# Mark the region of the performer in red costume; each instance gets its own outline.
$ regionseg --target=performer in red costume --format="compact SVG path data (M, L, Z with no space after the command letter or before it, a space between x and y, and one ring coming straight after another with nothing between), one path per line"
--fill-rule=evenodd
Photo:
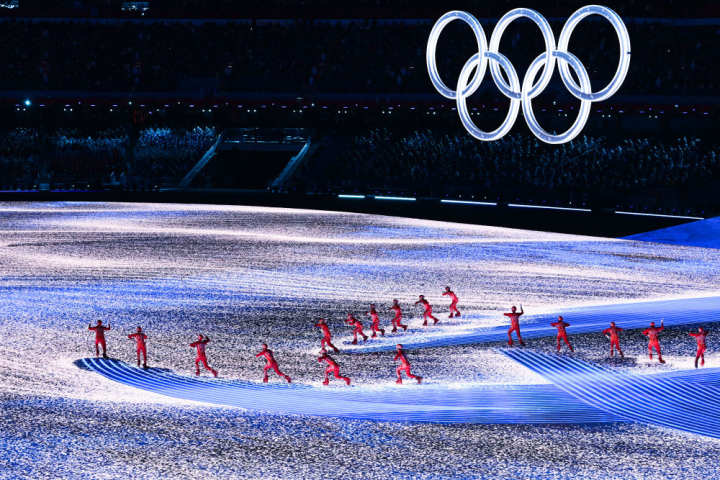
M695 368L698 368L698 360L701 359L701 366L704 366L705 363L704 358L704 354L706 350L706 338L709 332L701 327L699 327L697 333L690 332L689 335L695 337L697 344L697 351L695 361Z
M102 321L98 320L96 326L89 325L88 329L95 332L95 343L96 357L99 357L99 350L98 345L102 346L102 357L107 359L106 348L105 331L111 329L110 323L108 326L103 326Z
M618 352L621 358L624 358L624 355L620 347L619 338L619 332L623 331L623 329L615 325L615 322L611 322L610 327L606 329L602 332L610 341L610 357L613 357L615 348Z
M339 365L335 362L333 358L329 356L324 348L320 350L320 355L318 358L318 362L322 363L324 360L328 365L325 371L325 378L322 385L329 385L329 374L332 373L334 377L345 381L346 385L350 385L351 379L347 377L341 375L339 369Z
M504 313L504 317L505 316L509 317L511 321L511 325L508 331L508 345L512 347L513 343L511 334L513 331L516 333L519 342L521 346L525 346L525 344L521 337L519 325L519 317L524 314L523 308L521 304L520 306L520 312L517 312L517 308L514 306L511 307L511 313Z
M384 336L385 330L380 327L379 321L379 316L376 309L375 304L370 304L370 310L365 314L371 317L371 327L372 333L371 338L375 338L377 336L377 332L380 332L381 336Z
M432 315L432 305L425 299L424 295L419 295L419 300L415 302L415 305L422 304L424 308L423 318L424 318L423 326L427 326L428 318L433 319L434 324L438 323L438 319Z
M277 375L284 378L289 384L291 382L291 378L287 375L281 372L271 350L268 349L267 344L262 343L262 349L259 353L254 356L258 357L263 356L266 360L266 364L264 367L264 375L263 382L266 383L268 382L268 370L273 369Z
M391 332L396 333L398 327L403 328L404 331L406 331L408 326L401 323L402 319L402 310L397 299L393 299L393 304L390 309L390 310L394 311L394 317L391 322L393 327Z
M135 333L128 335L128 338L136 341L137 365L140 366L140 358L142 352L143 360L143 368L147 370L147 352L146 345L147 335L143 332L141 327L138 326Z
M422 377L411 374L411 367L409 362L405 356L403 348L401 344L397 344L396 347L397 352L394 358L395 361L401 361L400 365L396 368L397 377L396 384L402 384L401 372L405 372L406 375L410 378L416 379L418 383L421 383Z
M321 348L325 348L326 345L332 348L335 353L339 353L339 351L331 342L331 334L329 328L324 319L320 318L315 324L314 326L320 328L323 334L323 338L321 340Z
M353 341L351 343L356 346L357 342L357 338L358 334L363 337L363 341L367 341L368 337L364 334L363 329L363 324L358 320L350 313L348 313L347 318L345 322L350 325L354 327L353 333L354 337Z
M566 327L571 325L565 322L562 316L559 316L557 322L551 323L551 326L556 327L558 331L557 336L557 351L559 352L561 348L561 340L563 340L568 347L571 352L574 352L574 350L568 339L566 331Z
M445 286L445 291L441 294L444 296L450 296L451 302L449 309L450 311L449 318L453 318L454 316L458 317L462 316L457 308L458 298L455 293L451 290L449 286Z
M218 372L214 369L209 366L206 356L206 345L210 341L209 337L199 334L197 341L190 344L190 347L195 348L197 353L195 361L196 375L200 375L199 363L202 363L205 369L210 371L214 377L218 377Z
M659 333L664 330L664 322L665 321L661 320L661 326L656 328L654 322L650 322L650 327L643 331L643 334L648 337L649 341L648 347L649 357L651 361L653 358L652 349L655 349L658 355L659 363L666 363L662 358L658 336Z

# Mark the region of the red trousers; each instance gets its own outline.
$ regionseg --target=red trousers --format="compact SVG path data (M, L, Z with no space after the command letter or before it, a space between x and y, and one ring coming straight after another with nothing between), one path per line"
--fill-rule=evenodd
M704 366L704 354L706 350L706 346L698 346L697 352L696 354L695 365L697 369L698 362L699 358L701 361L701 365Z
M95 344L96 356L99 356L99 350L98 346L99 344L102 348L102 352L104 357L106 354L106 342L104 338L98 338L95 340Z
M371 329L373 333L372 333L371 337L374 338L377 336L377 332L380 332L381 335L384 336L385 330L379 327L379 322L374 322L372 323L371 324Z
M277 375L284 378L289 382L290 382L290 377L279 370L279 367L277 363L269 363L265 365L264 370L264 375L263 382L267 383L268 379L268 370L272 369L273 370L274 370Z
M199 374L199 363L202 363L205 369L211 372L216 376L217 372L212 368L208 365L207 359L205 355L198 355L196 358L195 362L196 370L196 374Z
M428 319L432 319L433 320L435 325L439 321L437 318L432 315L432 311L433 310L429 309L425 311L423 316L424 320L423 325L427 327L427 323Z
M349 377L341 376L339 370L339 366L328 366L325 371L325 378L323 383L326 385L329 383L329 374L333 374L335 378L340 379L345 381L348 386L351 381Z
M614 349L616 349L622 358L623 354L622 351L620 347L619 339L611 339L610 342L610 356L614 356Z
M524 345L520 332L519 325L511 325L511 326L508 331L508 344L513 346L513 342L511 334L514 331L516 334L519 341L521 345Z
M365 342L368 338L363 332L363 331L362 327L357 326L353 331L354 337L352 344L357 344L357 338L358 334L362 336Z
M571 351L574 351L572 346L569 341L567 337L567 334L561 334L557 336L557 351L560 351L561 347L561 340L565 341L564 342L568 347Z
M396 315L392 320L391 322L393 327L391 331L396 332L398 327L407 330L407 326L402 324L401 322L402 318L402 315Z
M457 308L457 301L452 301L449 308L450 312L450 316L451 318L454 316L460 316L460 313L458 309Z
M335 351L334 352L338 353L339 351L331 342L331 337L327 336L321 339L321 348L325 348L326 345L333 349Z
M147 356L146 347L138 347L136 351L137 351L137 364L140 365L140 360L141 354L142 352L143 360L143 364L147 364Z
M662 356L660 347L659 342L655 341L656 342L651 342L648 344L648 348L649 358L652 359L652 351L654 348L658 355L658 359L662 360Z
M408 378L416 379L419 384L423 377L417 376L412 374L410 365L403 365L399 365L396 370L397 378L396 383L401 384L402 382L401 372L405 372Z

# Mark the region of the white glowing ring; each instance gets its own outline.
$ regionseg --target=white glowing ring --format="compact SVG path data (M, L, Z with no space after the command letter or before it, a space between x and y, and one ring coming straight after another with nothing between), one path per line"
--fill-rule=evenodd
M592 5L581 8L572 14L563 27L556 47L554 35L548 21L536 11L522 8L512 10L501 18L492 33L489 46L483 30L478 20L467 12L451 11L440 17L431 30L426 52L427 67L432 84L441 95L456 102L461 121L468 132L475 138L485 141L497 140L507 134L514 124L521 104L527 125L535 136L544 142L556 144L569 142L583 130L589 116L591 103L605 100L613 95L624 82L629 68L631 51L628 31L621 19L613 10L603 6ZM592 92L587 71L580 61L567 50L570 38L577 24L589 15L600 15L609 21L618 36L620 49L620 57L615 75L606 87L597 92ZM555 62L559 63L560 76L568 91L581 102L577 119L567 132L557 135L548 134L537 122L532 109L531 101L545 90L549 83L555 66ZM478 50L463 66L455 91L447 87L440 77L437 67L436 49L439 37L446 25L454 20L461 20L470 26L476 38ZM516 71L506 57L498 52L503 32L511 22L520 18L528 18L538 26L543 36L546 50L535 59L526 73L521 85ZM502 125L492 132L479 130L470 117L467 106L467 97L475 93L482 82L489 62L492 79L498 88L511 102L508 113ZM580 86L576 83L570 72L571 66L580 80ZM538 81L534 82L541 68L543 72ZM506 73L509 83L504 80L501 69ZM470 80L470 74L475 72Z

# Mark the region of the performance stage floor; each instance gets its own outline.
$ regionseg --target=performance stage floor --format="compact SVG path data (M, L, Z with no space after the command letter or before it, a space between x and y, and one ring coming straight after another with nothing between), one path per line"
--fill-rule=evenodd
M3 314L0 324L0 401L4 414L0 427L0 478L86 477L207 478L614 478L601 464L611 465L618 478L713 478L720 445L717 440L612 414L555 386L554 372L533 367L533 361L509 358L501 348L508 306L523 303L529 347L517 355L548 355L553 345L548 319L563 313L578 351L574 360L636 378L663 378L672 390L700 381L716 389L714 368L701 377L673 373L691 368L693 344L685 326L720 322L720 250L356 214L266 208L174 205L46 203L0 205L0 260ZM352 348L343 318L349 310L362 319L370 301L376 303L387 326L391 299L399 298L411 329ZM326 318L342 352L336 357L353 380L353 387L321 387L322 367L316 360L320 334L312 325L318 316ZM294 380L292 385L260 385L262 363L253 355L265 341ZM662 337L667 365L646 361L644 340L636 329L662 317L671 328ZM136 375L169 379L179 385L208 387L220 401L128 385ZM78 369L76 361L92 355L88 322L110 322L109 354L123 362L89 362ZM208 359L220 372L220 379L192 379L194 354L188 345L199 331L210 336ZM424 385L395 385L391 347L399 341L407 346L414 370L425 377ZM607 364L605 339L596 332L612 319L628 329L623 339L627 362ZM135 355L127 335L139 324L148 332L151 371L146 374L126 365ZM423 293L435 306L440 325L424 328L413 303ZM460 296L461 319L447 319L446 284ZM708 367L720 366L710 338ZM579 416L569 423L562 407ZM106 365L108 375L93 373Z

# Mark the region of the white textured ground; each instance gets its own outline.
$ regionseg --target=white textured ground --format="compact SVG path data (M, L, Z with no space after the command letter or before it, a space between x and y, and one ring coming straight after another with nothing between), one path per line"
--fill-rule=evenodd
M111 355L128 361L133 359L132 343L123 337L139 324L148 331L151 364L191 374L193 354L187 345L199 331L212 337L208 356L224 377L259 379L261 362L252 356L266 340L296 382L318 383L322 370L314 358L319 336L312 324L317 316L327 317L340 347L349 330L341 324L347 310L362 314L370 300L387 309L392 298L400 299L412 328L403 338L424 334L412 303L424 292L444 322L430 334L503 323L502 310L520 301L528 312L548 312L564 307L646 299L719 294L720 252L714 250L365 215L262 208L165 205L51 203L0 205L0 285L3 301L0 354L0 478L318 478L614 478L713 478L720 442L634 425L555 427L407 425L277 416L207 407L147 394L75 368L71 361L91 353L87 323L99 319L113 323L108 338ZM542 380L482 346L411 351L415 370L434 383L534 383ZM360 389L392 383L392 354L337 356ZM669 368L686 368L691 345L680 331L667 335ZM446 284L459 294L463 319L447 323L446 298L439 295ZM590 335L577 338L585 357L595 361L604 356L605 343ZM651 370L642 357L621 366L640 373ZM536 346L549 348L545 339Z

